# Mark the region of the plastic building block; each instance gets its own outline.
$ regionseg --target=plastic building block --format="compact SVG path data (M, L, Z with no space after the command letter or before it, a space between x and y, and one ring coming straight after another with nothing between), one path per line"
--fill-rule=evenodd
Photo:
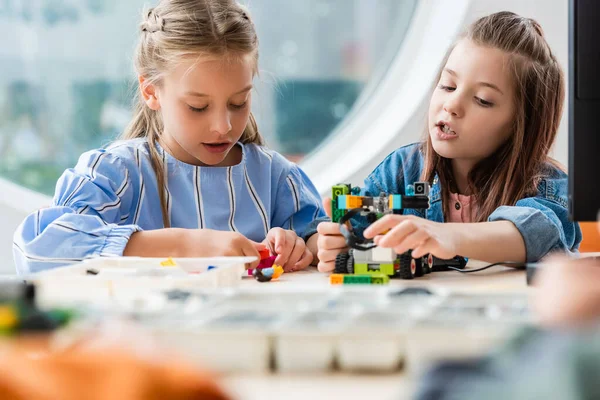
M59 309L41 310L37 308L35 301L35 288L32 284L18 283L9 283L7 284L0 284L0 334L9 334L36 331L36 332L53 330L68 323L75 315L72 311Z
M278 279L284 272L284 270L282 266L277 265L273 265L273 268L274 272L272 278L274 279Z
M264 268L268 268L272 267L276 258L276 257L274 254L273 256L269 256L261 260L257 268L263 269Z
M381 285L385 284L389 284L389 282L390 280L388 275L382 273L380 274L371 274L371 284L381 284Z
M371 276L369 275L357 275L349 274L344 276L344 284L371 284Z
M257 281L262 282L267 282L271 281L272 277L268 268L262 269L256 268L252 271L252 275Z
M283 267L276 265L269 268L257 268L253 270L253 276L257 281L262 282L267 282L280 277L284 273Z
M161 262L160 265L164 267L170 267L177 266L177 265L174 260L170 257L166 260Z
M362 264L354 263L354 273L359 274L385 274L389 276L394 274L395 272L393 263L385 264Z
M343 209L338 208L338 199L337 201L338 196L349 195L352 191L350 185L344 184L340 184L332 187L332 198L331 202L332 216L332 222L338 222L340 218L347 212Z
M375 273L363 275L364 274L338 274L334 273L330 275L330 284L334 285L359 284L376 284L380 285L389 283L389 278L386 274L380 273Z
M338 208L341 209L349 209L358 208L363 206L363 198L365 198L361 196L349 195L343 195L337 197L338 204Z
M271 255L270 251L267 249L266 249L258 251L261 257L261 260L256 268L259 269L271 268L272 267L277 256L275 255ZM253 269L248 269L248 275L250 276L254 276L253 273Z
M13 330L17 326L18 322L18 316L16 311L14 307L6 305L8 306L0 306L0 332L4 332Z
M413 259L410 250L402 254L397 254L391 249L380 248L371 240L363 238L356 234L350 224L353 218L358 217L370 224L388 214L397 214L407 209L426 210L430 205L430 186L428 182L417 182L406 187L405 194L390 194L382 193L377 196L371 196L368 192L363 196L359 195L360 191L348 184L339 184L332 187L332 221L340 224L340 230L346 241L347 245L350 249L348 253L341 253L336 256L334 274L351 274L364 275L383 274L389 277L397 277L405 279L411 279L425 275L436 269L430 267L436 263L432 260L430 263L426 258ZM344 277L344 283L356 283L352 279ZM382 283L382 279L376 279L377 283Z
M264 249L259 250L259 255L261 260L265 259L271 256L270 250L268 248L264 248Z

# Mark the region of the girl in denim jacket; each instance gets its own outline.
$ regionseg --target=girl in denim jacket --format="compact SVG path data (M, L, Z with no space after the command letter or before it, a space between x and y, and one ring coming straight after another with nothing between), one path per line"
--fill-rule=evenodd
M405 210L402 215L388 215L374 223L364 231L364 236L382 247L392 248L399 254L411 249L415 258L429 253L445 259L458 255L490 262L513 261L536 261L552 251L576 252L582 237L578 223L569 221L567 206L567 176L559 164L548 156L561 120L565 88L563 73L537 22L509 12L500 12L481 18L471 25L449 54L431 98L425 138L421 143L405 146L393 152L366 178L363 193L371 195L386 193L404 194L405 185L421 180L431 183L430 208L424 212L419 210ZM334 269L336 255L347 246L337 224L317 219L307 231L308 245L317 254L319 271L330 271Z

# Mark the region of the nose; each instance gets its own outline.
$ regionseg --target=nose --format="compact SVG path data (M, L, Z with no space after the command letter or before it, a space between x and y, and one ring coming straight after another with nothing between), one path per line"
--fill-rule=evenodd
M232 128L230 114L228 110L224 110L214 114L213 120L211 122L211 131L219 134L220 135L225 135L229 133Z
M460 117L463 115L464 111L460 94L455 91L455 92L448 93L448 95L444 102L443 106L443 110L455 117Z

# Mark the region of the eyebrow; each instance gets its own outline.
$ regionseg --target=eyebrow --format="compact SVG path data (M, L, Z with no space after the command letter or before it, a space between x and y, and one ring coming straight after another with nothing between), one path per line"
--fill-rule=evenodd
M487 82L478 82L477 84L481 86L488 87L497 91L501 94L504 95L503 91L497 86L491 83ZM444 71L456 77L457 77L457 73L454 71L448 68L444 68Z
M209 97L209 95L203 93L191 91L188 91L184 94L188 96L201 97ZM250 91L253 87L253 85L250 85L235 93L234 94L234 95L241 94L245 92Z

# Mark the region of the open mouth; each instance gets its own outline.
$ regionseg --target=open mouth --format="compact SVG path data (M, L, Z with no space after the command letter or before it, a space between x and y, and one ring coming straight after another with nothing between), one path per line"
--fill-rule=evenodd
M229 142L223 142L219 143L203 143L203 144L208 151L214 153L221 153L225 151L229 148L230 144Z
M437 125L442 133L446 134L447 135L456 135L456 132L450 128L447 124L443 122L439 122Z

